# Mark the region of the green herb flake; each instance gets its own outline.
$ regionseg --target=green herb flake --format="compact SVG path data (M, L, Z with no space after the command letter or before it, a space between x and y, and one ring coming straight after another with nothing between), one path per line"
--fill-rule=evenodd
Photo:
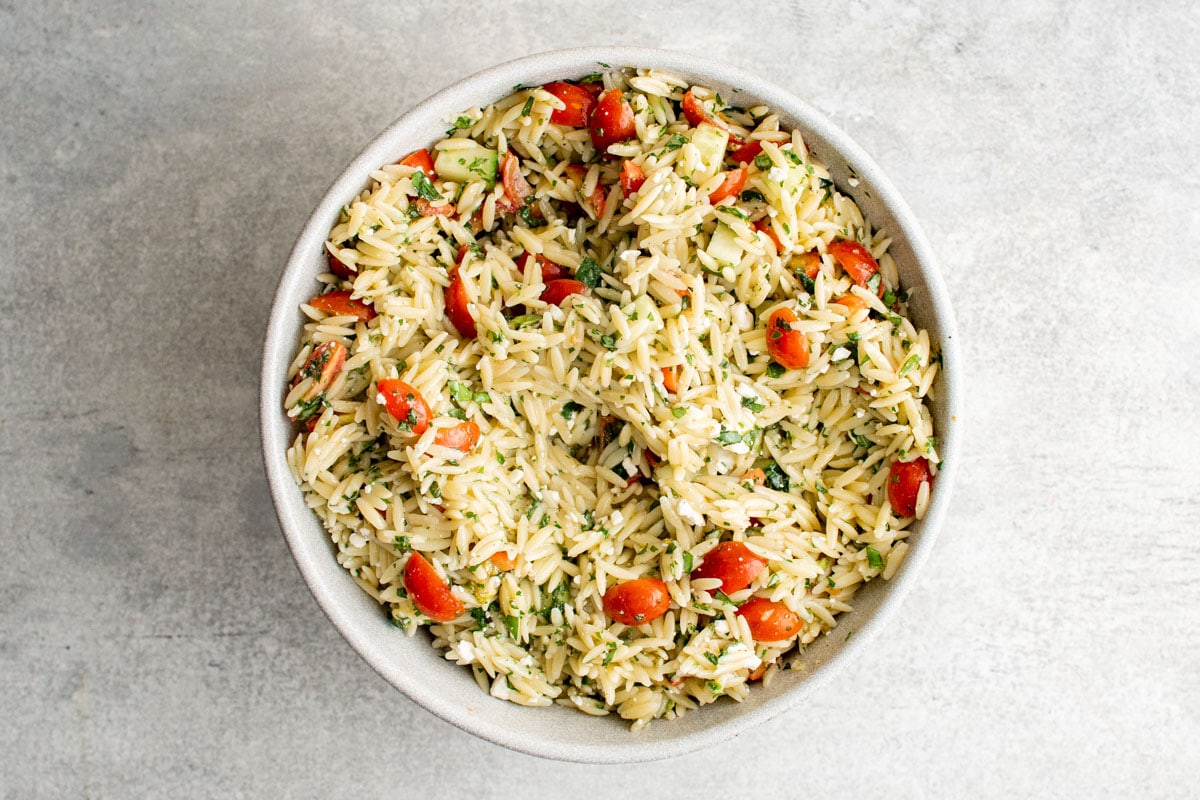
M755 157L754 164L758 169L764 171L769 170L772 166L772 160L766 153L761 153Z
M901 367L898 373L898 377L903 377L914 369L919 366L920 360L919 354L913 354L908 357Z
M683 565L685 573L691 573L693 569L694 557L690 551L685 551L683 554Z
M758 397L743 397L741 401L741 407L748 408L755 413L759 413L765 409L765 403L764 405Z
M451 127L447 130L445 136L452 136L456 131L468 128L473 124L473 120L469 116L461 115L454 122Z
M442 199L442 195L438 192L429 179L422 170L419 169L412 174L410 179L418 197L431 201Z
M767 365L766 374L771 378L780 378L785 372L785 368L781 365L773 361Z
M590 257L585 257L576 270L576 279L583 283L590 288L595 288L599 285L601 277L601 269L599 264L595 260Z
M505 615L505 625L512 639L518 639L519 633L519 626L520 620L518 616L514 615Z
M775 462L773 461L764 468L765 478L764 484L767 488L788 493L791 489L791 480L789 475Z
M584 406L574 401L568 401L563 407L560 413L563 419L570 420L575 414L584 409Z
M534 99L531 95L525 103L522 109L521 116L529 116L532 110L534 103Z
M866 551L869 566L873 569L883 569L884 565L884 560L880 552L873 547L867 546Z
M742 442L743 438L742 434L723 428L720 433L716 438L715 441L724 445L728 445Z
M680 407L672 408L672 416L676 419L680 419L686 415L686 409Z

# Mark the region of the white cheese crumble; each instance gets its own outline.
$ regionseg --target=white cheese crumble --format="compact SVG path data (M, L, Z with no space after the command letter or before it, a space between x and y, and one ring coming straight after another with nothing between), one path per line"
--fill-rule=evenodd
M840 346L831 353L830 357L832 361L839 361L848 358L851 354L850 350L842 346Z
M740 302L733 305L731 312L731 318L733 323L736 328L742 331L750 330L754 324L753 314L745 303Z
M787 170L777 166L772 166L767 175L769 180L782 184L787 176Z
M676 508L678 515L686 522L694 526L702 526L705 521L703 516L685 499L680 499Z
M740 442L733 443L727 446L727 451L740 455L744 455L749 453L749 446L744 442L738 441Z
M619 528L624 523L625 519L623 514L620 509L615 509L610 516L610 521L614 528Z

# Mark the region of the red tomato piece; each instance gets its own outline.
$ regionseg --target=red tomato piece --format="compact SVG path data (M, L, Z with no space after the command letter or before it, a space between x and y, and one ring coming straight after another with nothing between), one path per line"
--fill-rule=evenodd
M783 253L783 247L782 243L771 224L769 219L764 217L754 223L754 229L759 232L764 233L775 245L777 253Z
M463 604L452 592L450 586L421 554L414 551L405 566L404 575L404 586L415 606L425 615L438 622L448 622L462 615L466 609Z
M475 322L469 310L467 294L458 267L451 272L451 281L444 294L446 313L452 324L461 336L468 339L474 339L478 335Z
M799 321L797 317L789 308L780 308L771 313L767 320L766 333L768 351L772 359L784 367L791 369L801 369L809 366L810 350L807 338L800 332L792 329L791 325Z
M766 475L764 470L758 468L754 468L749 470L742 475L742 480L747 481L756 486L761 486L765 484L766 479Z
M684 95L681 104L683 113L691 126L695 127L699 125L703 122L711 122L714 120L704 107L701 100L689 89Z
M923 456L909 462L895 461L891 464L887 481L887 489L888 497L893 509L900 517L914 516L918 493L922 483L933 481L928 462Z
M481 433L479 426L474 420L468 420L457 425L439 430L434 439L434 444L440 446L456 449L465 453L471 451L479 441Z
M332 383L341 371L347 356L347 350L339 341L328 341L315 348L296 375L292 382L293 387L306 378L313 378L313 383L300 399L304 402L312 401L321 395Z
M625 625L634 626L644 624L663 616L670 607L670 596L666 584L658 578L646 577L629 581L610 587L603 597L603 607L606 614L612 619Z
M400 165L411 167L421 170L430 181L438 180L434 167L434 162L431 154L428 149L420 149L409 154L396 163Z
M551 305L560 306L565 299L572 295L585 295L588 287L580 281L572 279L556 279L546 283L545 288L539 298L544 302Z
M760 597L754 597L740 607L737 614L745 619L755 640L769 642L787 640L802 630L803 624L799 616L783 604Z
M342 316L354 316L364 322L370 321L377 315L374 307L351 297L352 292L348 290L339 290L320 295L309 301L309 305L328 314Z
M553 110L550 120L553 124L565 125L573 127L587 127L592 109L595 103L595 97L592 93L578 85L560 81L545 84L542 88L562 101L566 107L561 110Z
M866 309L868 306L867 302L857 295L849 293L832 302L844 306L851 314L857 310Z
M547 284L552 281L565 277L569 274L565 268L558 264L541 255L534 256L541 267L542 280L543 284ZM517 258L516 264L520 272L524 275L527 271L531 254L526 252Z
M604 186L597 181L596 186L588 197L587 201L597 219L603 214L607 198ZM564 171L574 184L578 195L582 196L584 184L588 169L583 164L569 164Z
M489 561L501 572L510 571L516 566L516 559L503 549L494 553L489 557Z
M857 242L845 240L837 240L828 245L829 252L858 286L875 291L879 295L883 294L882 278L874 278L875 286L871 286L872 278L879 273L878 264L867 248Z
M633 138L636 134L636 126L634 112L620 89L613 89L600 95L590 117L590 132L592 143L599 152L606 152L610 145Z
M522 174L518 157L511 150L506 153L501 165L501 178L505 193L505 203L497 203L497 209L504 213L515 213L526 205L526 199L534 194L531 186Z
M351 279L355 278L357 274L356 269L344 263L332 253L326 250L329 270L336 275L343 278Z
M627 159L623 161L620 176L620 182L623 192L626 197L630 196L639 190L646 180L645 174L641 166L631 160Z
M455 207L453 203L446 203L435 205L423 198L416 198L415 203L419 213L423 216L434 216L451 215L455 211Z
M767 561L756 554L741 542L727 541L720 544L706 555L700 566L691 572L691 579L715 578L721 580L720 590L728 594L744 589L767 567Z
M802 271L805 276L811 279L816 277L821 265L821 258L815 249L810 251L793 256L792 261L792 267L798 271Z
M428 429L431 417L430 409L424 398L414 387L398 379L385 379L379 381L377 385L378 396L387 411L397 422L401 429L419 436Z
M709 202L714 205L730 197L736 197L743 189L747 179L748 171L742 166L727 172L721 185L709 195Z
M663 367L661 370L663 377L664 388L671 393L676 393L678 390L678 386L676 374L674 368Z
M604 91L604 86L602 82L598 80L592 81L582 81L577 84L580 88L588 93L595 99Z
M749 140L738 144L735 149L731 152L730 156L735 163L745 164L753 161L755 157L761 153L762 149L762 142L758 140Z

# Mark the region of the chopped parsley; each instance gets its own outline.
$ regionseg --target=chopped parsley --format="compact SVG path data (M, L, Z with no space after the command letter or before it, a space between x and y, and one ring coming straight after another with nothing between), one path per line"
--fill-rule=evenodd
M884 566L884 560L881 554L873 547L867 546L866 551L869 566L873 569L882 569Z
M574 401L567 401L560 412L563 419L571 419L575 414L584 409L584 406Z
M754 165L760 170L769 170L772 166L772 160L766 153L761 153L754 158Z
M767 365L766 374L771 378L780 378L785 372L785 368L776 362L772 361Z
M534 99L531 95L527 100L522 109L521 116L529 116L532 110L534 103Z
M576 270L576 279L583 283L590 288L594 288L600 283L601 269L599 263L590 257L585 257Z
M791 491L791 480L789 475L775 462L773 461L764 468L765 477L764 484L767 487L778 491L787 492Z
M765 403L764 405L758 397L743 397L741 401L741 407L748 408L755 413L759 413L765 409Z
M468 128L473 124L473 120L469 116L461 115L454 122L451 127L447 130L445 136L452 136L456 131Z
M442 195L438 192L423 170L419 169L411 175L411 181L414 189L419 197L430 201L442 199Z
M901 367L898 373L898 377L903 377L917 367L920 362L920 358L919 354L913 354L907 358Z

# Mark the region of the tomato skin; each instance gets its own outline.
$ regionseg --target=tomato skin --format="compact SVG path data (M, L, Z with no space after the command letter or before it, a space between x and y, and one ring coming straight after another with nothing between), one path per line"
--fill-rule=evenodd
M917 497L922 482L933 482L927 459L919 457L911 462L892 461L887 482L888 498L896 514L903 517L914 516Z
M685 117L691 126L695 127L706 121L712 122L712 118L707 112L699 98L689 89L683 96L681 106Z
M352 292L348 290L339 290L320 295L311 299L309 305L328 314L342 316L353 316L364 322L368 322L377 315L374 307L352 297Z
M756 486L764 486L766 479L766 474L764 470L758 468L754 468L745 472L742 476L742 480L747 481Z
M767 561L751 551L743 542L727 541L720 544L706 555L701 565L691 572L691 579L715 578L721 581L720 590L728 594L745 589L767 566Z
M419 436L427 430L432 416L428 405L423 397L415 388L403 381L396 379L383 379L377 383L377 394L383 398L382 402L389 414L395 419L402 429Z
M735 197L742 191L747 179L747 170L743 166L727 172L721 185L709 195L709 202L714 205L730 197Z
M851 293L847 293L833 302L843 306L848 310L848 313L852 314L858 310L866 309L868 306L867 302L857 295Z
M601 153L606 152L610 145L633 138L636 134L636 126L634 112L620 89L612 89L600 95L590 118L590 134L593 145Z
M664 615L670 607L670 596L666 584L658 578L646 577L629 581L610 587L603 597L603 607L606 614L612 619L625 625L636 626L650 622Z
M564 267L541 255L532 256L526 251L519 256L516 262L519 271L524 275L527 271L530 258L533 257L540 264L543 284L547 284L555 280L566 277L569 273Z
M815 278L821 267L821 259L819 253L815 250L811 250L807 252L798 254L792 257L792 267L798 271L802 271L805 276L811 279Z
M339 341L329 341L315 347L292 381L293 387L306 378L314 378L313 383L300 399L305 402L311 401L320 396L332 383L341 371L347 356L347 350Z
M516 565L516 559L508 554L506 550L500 550L489 556L489 560L499 571L504 572L512 570Z
M837 240L829 244L827 248L829 252L859 287L868 288L871 277L879 272L878 264L867 248L857 242L845 240ZM882 280L878 280L877 294L882 295L883 289Z
M329 270L337 276L348 279L352 279L357 276L357 272L351 267L343 262L332 253L326 250Z
M533 195L534 191L531 186L522 174L518 157L510 150L505 155L500 167L501 179L505 193L504 203L497 202L497 210L503 213L515 213L525 206L527 198Z
M554 110L551 115L550 120L553 124L565 125L572 127L587 127L592 109L595 104L595 98L593 94L580 86L562 81L556 81L543 85L543 89L564 102L567 108L560 110Z
M409 154L396 163L399 165L411 167L421 170L430 181L434 181L438 179L434 167L434 162L429 149L420 149Z
M786 368L793 369L802 369L808 366L810 358L810 350L807 338L801 333L792 329L791 325L799 320L789 308L778 308L767 319L766 334L768 351L773 360Z
M603 185L598 182L592 192L587 199L597 219L603 214L607 198ZM564 171L575 183L577 194L582 195L583 187L588 168L581 164L569 164Z
M752 635L756 641L772 642L786 640L800 632L804 626L800 617L783 604L760 597L753 597L739 608L737 614L745 619Z
M663 378L664 387L667 392L674 393L678 392L678 384L676 374L674 368L663 367L661 370Z
M448 622L462 615L466 609L461 601L453 595L449 585L420 553L414 551L405 566L404 575L404 586L415 606L425 615L438 622Z
M754 229L759 232L763 233L774 243L777 253L783 253L783 247L782 243L770 222L768 218L763 218L754 223Z
M749 140L740 144L731 152L730 156L735 163L745 164L753 161L755 157L762 152L762 142L758 140Z
M451 281L444 294L446 313L454 327L463 338L474 339L478 335L475 322L469 310L467 294L458 267L451 272Z
M586 294L588 286L580 281L572 279L557 279L546 283L540 297L542 301L550 305L561 306L562 302L569 296Z
M465 453L471 451L479 441L481 433L479 426L474 420L468 420L457 425L439 430L432 442L436 445L456 449Z
M423 198L416 198L415 204L421 216L445 216L452 215L456 209L454 203L447 203L436 205Z
M645 182L646 178L645 174L641 166L631 160L627 160L623 161L620 175L620 182L623 192L626 197L630 196L638 191Z

